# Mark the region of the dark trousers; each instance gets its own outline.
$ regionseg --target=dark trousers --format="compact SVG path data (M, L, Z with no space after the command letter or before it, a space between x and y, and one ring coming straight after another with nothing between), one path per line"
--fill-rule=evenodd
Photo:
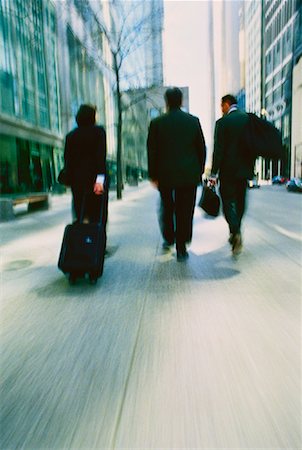
M220 179L220 192L222 200L223 209L224 215L229 226L230 233L235 234L240 233L241 225L242 218L245 210L247 182L246 179Z
M187 187L167 188L162 187L158 190L160 191L161 202L159 214L159 219L160 227L164 240L171 244L176 242L177 248L184 246L186 242L190 242L192 238L192 226L196 195L196 186L191 186Z
M87 190L72 188L73 200L73 206L75 214L77 220L80 220L82 213L83 215L82 219L86 218L91 223L103 223L105 226L107 222L108 208L108 191L109 190L105 189L103 195L96 195L92 192L87 193Z

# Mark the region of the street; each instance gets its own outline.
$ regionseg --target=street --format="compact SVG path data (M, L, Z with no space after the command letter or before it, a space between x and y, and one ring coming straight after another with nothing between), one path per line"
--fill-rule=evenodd
M302 195L287 192L284 186L266 186L248 191L248 209L243 228L244 250L238 259L232 258L228 241L228 230L222 215L208 220L196 206L194 221L194 233L187 262L177 262L174 254L162 254L157 218L158 194L147 182L125 192L123 201L111 201L109 206L108 249L103 276L94 287L84 279L71 286L57 267L57 263L64 227L71 220L69 195L55 198L51 210L21 215L14 221L0 224L2 245L1 332L1 449L51 450L66 449L269 449L301 449L301 254Z

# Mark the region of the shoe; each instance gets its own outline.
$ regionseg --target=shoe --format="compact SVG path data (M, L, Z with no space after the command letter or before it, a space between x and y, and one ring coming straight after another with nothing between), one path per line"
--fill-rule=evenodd
M180 245L182 246L177 247L177 261L181 262L186 260L187 258L188 260L189 255L186 249L186 246L184 245Z
M232 254L235 256L239 255L241 253L242 249L242 238L240 233L238 233L233 236L231 244L232 244Z
M162 250L165 252L167 252L171 250L171 248L174 244L167 241L164 241L162 245Z
M177 260L178 262L182 262L188 259L189 255L187 251L186 250L184 251L177 251Z

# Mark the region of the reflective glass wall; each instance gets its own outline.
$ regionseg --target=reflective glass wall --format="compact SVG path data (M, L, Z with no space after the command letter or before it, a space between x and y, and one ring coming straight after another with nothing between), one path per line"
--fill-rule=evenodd
M42 0L0 0L0 75L1 91L0 112L13 116L40 127L60 132L59 98L58 94L57 63L56 22L54 6L49 2L42 2Z
M57 49L56 16L54 5L50 1L36 0L0 0L0 145L1 149L0 160L0 184L1 194L9 194L31 192L48 191L53 185L55 181L55 171L53 157L53 149L56 143L60 143L60 112L57 63Z

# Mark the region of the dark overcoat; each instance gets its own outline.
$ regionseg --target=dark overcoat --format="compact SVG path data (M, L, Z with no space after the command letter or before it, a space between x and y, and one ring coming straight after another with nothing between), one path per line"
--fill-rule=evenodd
M106 134L103 127L94 125L88 126L80 126L71 131L66 137L64 157L66 170L71 180L71 187L75 189L85 189L92 190L98 174L106 174Z
M239 110L235 110L224 116L216 122L214 137L214 149L213 156L212 173L215 174L219 173L220 179L249 179L253 178L254 164L254 158L249 155L248 150L244 148L244 142L242 141L242 137L249 120L248 114Z
M171 111L151 121L147 141L149 179L158 181L160 187L168 187L195 186L200 183L201 176L204 171L206 153L205 142L199 119L179 109L172 109Z

